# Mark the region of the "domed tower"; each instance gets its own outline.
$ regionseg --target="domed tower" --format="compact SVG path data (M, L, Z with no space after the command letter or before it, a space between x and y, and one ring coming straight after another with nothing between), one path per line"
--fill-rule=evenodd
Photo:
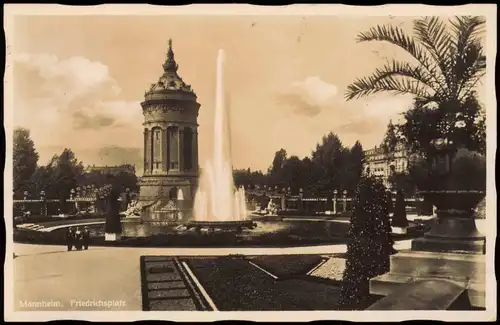
M198 129L197 119L200 105L197 101L197 97L190 85L186 84L178 74L178 65L175 60L170 39L166 60L163 65L163 72L157 83L151 85L145 93L145 98L141 105L143 109L144 121L144 173L140 183L140 201L156 201L160 200L165 204L169 201L183 200L183 204L192 207L198 179Z

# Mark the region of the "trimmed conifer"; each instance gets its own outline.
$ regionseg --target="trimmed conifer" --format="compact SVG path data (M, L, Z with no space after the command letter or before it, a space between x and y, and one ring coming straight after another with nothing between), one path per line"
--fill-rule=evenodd
M122 228L121 221L120 212L119 189L115 186L110 187L106 194L107 207L105 227L105 232L107 233L122 234Z
M347 250L346 267L343 276L343 281L339 303L345 309L358 309L361 303L369 297L369 280L374 277L389 272L389 257L393 252L393 243L389 219L386 189L380 181L370 175L360 181L356 189L354 210L350 220L349 239Z
M408 227L409 224L407 219L406 208L405 198L403 193L402 190L397 190L396 195L396 200L394 208L394 213L392 219L392 226L395 227L401 227L403 228Z

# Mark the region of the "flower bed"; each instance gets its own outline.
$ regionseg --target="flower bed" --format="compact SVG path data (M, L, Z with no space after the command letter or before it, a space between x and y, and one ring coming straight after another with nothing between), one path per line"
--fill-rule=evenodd
M335 310L340 288L319 283L309 282L299 279L293 279L281 281L276 281L264 272L253 266L246 259L227 257L201 258L188 259L188 264L219 310L224 311L263 311L312 310Z
M247 259L273 274L279 278L287 278L300 275L304 275L321 262L324 259L318 255L284 255L280 256L259 256L247 258Z
M311 273L310 276L325 279L332 280L337 282L341 282L342 280L346 262L345 258L331 257L323 264Z

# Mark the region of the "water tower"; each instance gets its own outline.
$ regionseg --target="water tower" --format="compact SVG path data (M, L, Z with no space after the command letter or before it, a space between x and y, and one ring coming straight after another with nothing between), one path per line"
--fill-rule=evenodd
M169 40L169 47L163 67L163 72L158 81L150 86L141 105L143 110L144 120L144 173L140 183L140 194L139 201L146 202L160 202L163 207L170 200L176 201L183 200L182 204L187 207L192 206L197 185L198 177L198 126L197 119L200 105L197 101L197 97L190 85L186 84L178 74L178 65L175 60L171 40Z

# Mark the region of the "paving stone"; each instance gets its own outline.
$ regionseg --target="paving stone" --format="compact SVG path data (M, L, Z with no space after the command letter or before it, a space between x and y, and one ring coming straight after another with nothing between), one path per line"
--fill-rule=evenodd
M156 282L148 283L148 288L149 290L168 289L181 289L185 288L185 285L183 281L173 281L169 282Z
M148 269L156 267L160 268L161 267L175 268L174 263L173 263L170 261L156 261L152 262L147 262L145 263L145 267Z
M149 274L155 274L170 273L174 273L175 271L176 270L172 267L164 266L155 266L148 269Z
M146 262L153 261L171 261L172 259L171 257L163 256L146 256L144 258Z
M149 307L151 311L196 311L197 309L192 299L170 299L166 300L155 300L149 302Z
M149 282L168 281L177 281L182 280L180 276L176 273L163 273L159 274L149 274L146 276L146 280Z
M148 299L167 298L171 298L175 297L177 298L190 297L190 295L187 289L172 289L168 290L161 290L149 291L148 294Z

